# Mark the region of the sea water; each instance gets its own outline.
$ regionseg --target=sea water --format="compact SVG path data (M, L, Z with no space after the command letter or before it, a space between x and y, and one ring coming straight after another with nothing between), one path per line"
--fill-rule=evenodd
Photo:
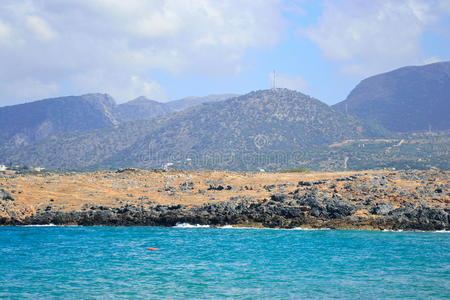
M188 298L215 299L222 298L245 299L355 298L371 299L394 298L422 299L450 297L450 237L449 233L348 231L326 230L311 231L303 230L241 229L229 228L202 228L183 225L179 228L125 227L0 227L0 298L51 298L77 299L98 298L184 299ZM153 252L147 248L159 248Z

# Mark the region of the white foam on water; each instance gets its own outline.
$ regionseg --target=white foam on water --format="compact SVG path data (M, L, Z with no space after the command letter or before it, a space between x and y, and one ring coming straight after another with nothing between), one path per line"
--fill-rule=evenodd
M289 230L291 230L309 231L316 231L331 230L330 228L305 228L299 227L295 227Z
M196 224L195 225L187 223L178 223L173 227L176 228L210 228L210 225L206 225Z
M275 231L284 230L290 230L309 231L317 231L332 230L329 228L304 228L300 227L288 228L279 228L259 227L241 227L243 226L234 227L231 225L225 225L217 228L222 229L242 229L261 230L277 230Z
M52 223L49 224L41 224L27 225L23 225L23 227L50 227L59 226Z

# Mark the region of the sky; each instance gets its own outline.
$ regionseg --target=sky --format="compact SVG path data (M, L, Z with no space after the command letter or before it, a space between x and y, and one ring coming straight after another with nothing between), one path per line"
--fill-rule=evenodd
M450 0L239 0L10 0L0 0L0 106L18 104L45 98L92 93L108 93L120 103L142 96L162 102L192 96L227 93L244 94L254 90L271 88L274 69L276 86L294 89L319 99L330 105L344 100L350 91L364 78L408 65L417 65L450 60Z

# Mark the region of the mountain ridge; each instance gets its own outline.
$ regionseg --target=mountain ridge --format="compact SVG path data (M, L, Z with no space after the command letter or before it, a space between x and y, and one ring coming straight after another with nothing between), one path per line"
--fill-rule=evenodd
M115 104L114 100L107 94L88 94L80 96L73 96L45 99L33 102L11 106L0 107L0 142L5 143L11 143L19 145L31 143L37 140L49 137L55 134L72 131L96 129L109 127L117 125L117 121L111 113L111 109Z
M189 154L201 156L215 153L223 159L228 155L243 154L252 157L256 155L267 155L278 151L288 154L294 151L323 145L351 138L372 137L383 137L390 134L383 129L335 111L323 102L303 94L285 89L257 91L221 102L206 103L160 117L144 121L125 122L115 127L82 133L68 134L19 149L9 150L5 156L14 161L26 157L26 163L42 165L53 168L103 168L133 166L149 168L158 167L179 157L188 158ZM237 161L228 166L226 161L216 164L225 168L240 167ZM200 167L208 164L198 163ZM247 165L248 170L255 167Z
M420 66L409 66L369 77L363 80L353 89L345 100L332 106L335 109L368 121L376 122L390 130L398 132L408 132L434 130L450 130L450 124L450 88L450 62L441 62Z
M112 127L124 122L149 119L166 115L172 112L200 104L204 101L219 101L228 95L212 95L204 97L195 97L195 101L175 100L175 104L161 103L142 96L125 103L119 104L108 94L96 93L91 93L78 96L69 96L50 98L14 105L0 107L0 143L15 145L26 145L42 139L72 131L84 131Z

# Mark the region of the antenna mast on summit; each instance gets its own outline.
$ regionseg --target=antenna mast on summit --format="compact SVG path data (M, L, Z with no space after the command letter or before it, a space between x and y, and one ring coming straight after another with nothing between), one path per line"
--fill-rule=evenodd
M276 89L276 73L274 69L273 71L273 76L272 89Z

